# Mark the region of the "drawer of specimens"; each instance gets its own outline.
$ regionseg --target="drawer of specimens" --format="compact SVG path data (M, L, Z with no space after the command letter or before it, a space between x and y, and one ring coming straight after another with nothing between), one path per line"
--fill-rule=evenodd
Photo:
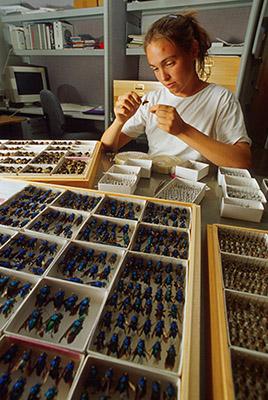
M72 388L84 359L84 356L78 353L59 349L39 343L38 344L28 341L26 338L20 339L8 336L2 336L0 343L0 369L1 385L0 389L1 399L27 399L31 400L38 399L66 399Z
M268 232L244 228L217 225L213 227L213 241L216 246L215 257L216 262L212 264L217 285L218 295L217 312L227 332L221 336L225 338L221 347L222 351L218 352L214 349L217 353L227 365L227 372L233 384L230 388L226 398L231 399L254 398L264 399L268 397L268 387L267 383L268 369ZM214 325L213 329L215 335L220 334ZM215 298L210 300L216 303ZM221 377L225 386L224 379L228 379ZM210 227L208 232L212 232ZM223 329L219 326L219 330Z
M199 239L199 228L200 211L198 206L167 200L116 194L5 179L1 194L4 200L0 206L0 330L17 343L33 343L32 352L28 353L25 346L19 351L0 358L6 366L3 390L7 399L83 399L118 398L140 399L147 398L176 400L193 396L199 389L199 367L198 358L200 341L199 324L192 323L200 318L200 302L198 289L200 280ZM82 367L77 366L82 355L88 356ZM79 361L71 363L72 354L79 354ZM18 385L18 396L9 394ZM39 346L51 349L51 355L45 350L39 350ZM66 350L71 353L68 362L65 355ZM12 349L12 344L4 350ZM195 384L190 383L193 376Z
M91 353L87 358L79 377L74 384L74 390L71 397L73 400L90 399L103 399L107 398L116 400L117 399L165 399L174 400L178 399L179 387L180 381L173 376L169 376L162 374L158 371L131 366L126 363L120 363L114 360L98 356L97 354Z
M34 140L27 140L21 141L9 140L7 141L0 141L0 174L4 176L12 175L19 176L23 179L32 176L35 178L46 178L63 175L68 177L73 176L86 177L94 155L98 150L99 142L95 141L56 141Z

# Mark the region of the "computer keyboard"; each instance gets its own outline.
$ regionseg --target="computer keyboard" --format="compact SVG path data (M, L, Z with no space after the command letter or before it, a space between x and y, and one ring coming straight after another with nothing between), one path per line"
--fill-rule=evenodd
M73 103L61 103L62 110L65 112L85 112L90 110L94 108L95 108L95 106L85 105L81 105Z

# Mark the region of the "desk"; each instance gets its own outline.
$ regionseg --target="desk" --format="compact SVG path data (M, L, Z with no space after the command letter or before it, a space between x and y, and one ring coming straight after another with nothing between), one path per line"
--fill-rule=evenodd
M0 115L0 127L4 125L12 125L19 124L27 119L24 117L13 116L5 115Z
M34 106L26 106L21 108L17 108L11 107L7 109L4 107L0 107L0 111L9 112L17 112L17 114L20 114L28 116L35 115L33 116L38 116L43 115L43 112L42 107ZM63 114L67 117L71 117L71 118L87 120L104 121L104 115L93 115L85 114L81 112L73 111L67 111Z
M22 137L22 130L21 123L27 119L27 118L23 117L4 115L0 115L0 138L3 139L21 139Z

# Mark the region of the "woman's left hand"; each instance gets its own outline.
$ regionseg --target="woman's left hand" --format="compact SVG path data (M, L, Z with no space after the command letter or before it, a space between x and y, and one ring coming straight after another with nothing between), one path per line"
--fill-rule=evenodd
M158 122L158 127L163 130L175 136L178 136L187 129L187 124L185 123L177 112L175 108L171 106L161 104L157 104L153 106L152 106L149 111L155 114L157 118Z

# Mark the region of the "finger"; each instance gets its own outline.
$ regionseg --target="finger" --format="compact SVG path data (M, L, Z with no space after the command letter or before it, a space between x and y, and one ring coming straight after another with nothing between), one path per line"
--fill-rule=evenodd
M156 113L158 109L158 105L155 105L151 107L150 106L149 111L152 113Z
M138 105L142 104L141 103L141 98L136 92L132 91L131 94L131 96Z

